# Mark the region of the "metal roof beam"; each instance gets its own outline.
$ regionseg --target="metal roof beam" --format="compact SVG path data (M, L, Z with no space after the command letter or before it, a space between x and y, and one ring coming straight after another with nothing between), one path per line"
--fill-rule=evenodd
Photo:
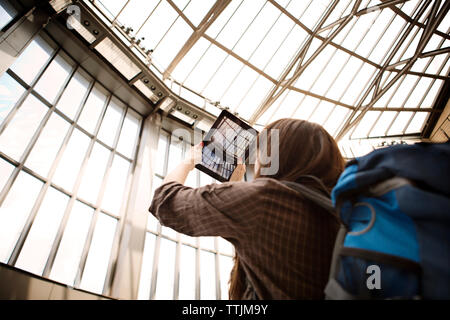
M283 73L279 80L271 90L266 98L256 110L250 119L251 124L255 123L258 118L283 94L285 90L293 84L300 76L306 68L323 50L332 40L347 24L353 17L354 14L356 13L361 1L357 0L352 9L352 15L348 16L332 34L322 42L318 49L316 49L309 59L303 63L305 57L313 40L317 35L317 33L336 7L338 1L334 1L321 18L314 30L297 54L296 56ZM288 79L287 78L295 66L296 68L294 75Z
M378 92L375 92L371 102L364 106L363 103L372 90L376 87L376 83L390 65L391 61L415 25L415 24L425 12L431 1L429 0L423 2L422 6L417 13L413 22L411 22L389 55L382 69L378 71L377 75L365 92L355 109L350 116L345 122L344 125L336 136L336 140L341 139L352 128L360 122L366 113L381 97L384 94L399 80L401 76L408 72L411 67L418 58L433 34L439 24L448 12L450 5L450 1L446 1L439 11L440 0L434 2L433 6L427 20L427 25L423 33L423 36L417 46L415 54L388 84ZM362 111L359 115L355 116L358 111Z
M211 8L205 16L200 23L198 27L195 27L192 23L176 5L170 0L166 0L178 13L189 25L194 31L192 35L188 39L164 72L164 78L167 78L169 76L184 57L200 38L205 35L206 30L213 24L219 16L222 11L231 3L231 0L217 0L215 4Z

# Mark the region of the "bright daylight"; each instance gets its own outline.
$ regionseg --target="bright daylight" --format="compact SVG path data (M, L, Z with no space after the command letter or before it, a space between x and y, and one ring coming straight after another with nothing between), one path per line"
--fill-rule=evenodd
M450 210L450 1L433 0L46 0L0 0L0 300L180 300L170 312L181 317L226 317L277 315L275 300L450 300L449 214ZM234 306L216 301L240 300Z

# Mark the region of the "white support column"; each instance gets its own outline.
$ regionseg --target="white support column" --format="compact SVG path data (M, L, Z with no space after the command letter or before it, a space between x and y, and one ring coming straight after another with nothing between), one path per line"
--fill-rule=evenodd
M137 157L132 186L130 192L129 202L125 218L125 225L121 237L119 247L119 252L116 269L112 281L112 287L110 295L115 298L124 299L137 299L145 239L147 219L149 214L148 210L150 203L152 188L153 166L157 153L159 133L161 126L161 116L158 114L153 114L145 120L141 139Z

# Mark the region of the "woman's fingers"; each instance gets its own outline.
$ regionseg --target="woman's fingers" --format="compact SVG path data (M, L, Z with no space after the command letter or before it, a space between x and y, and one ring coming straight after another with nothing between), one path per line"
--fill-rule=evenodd
M236 167L231 176L229 181L231 182L232 181L236 182L237 181L241 181L243 178L245 174L246 168L245 164L241 161L243 160L239 158L237 167Z
M185 164L190 166L190 169L193 169L195 165L201 162L202 160L202 154L203 142L200 143L194 146L192 146L187 157L183 161Z
M192 152L191 154L194 164L197 164L202 162L202 156L203 142L202 142L192 147L191 152Z

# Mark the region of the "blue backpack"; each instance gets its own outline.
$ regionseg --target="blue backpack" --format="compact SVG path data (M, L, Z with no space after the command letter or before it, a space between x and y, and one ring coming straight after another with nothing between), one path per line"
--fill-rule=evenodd
M337 238L329 282L325 291L327 297L337 299L394 299L398 298L405 299L421 298L428 299L450 299L450 142L441 144L420 143L413 145L399 145L376 150L349 163L332 192L332 201L341 219L343 226Z
M338 234L333 255L329 281L325 289L326 299L450 299L450 142L439 144L420 143L413 145L398 145L377 150L348 163L331 194L331 200L297 183L286 183L306 197L339 217L341 222L341 229Z

